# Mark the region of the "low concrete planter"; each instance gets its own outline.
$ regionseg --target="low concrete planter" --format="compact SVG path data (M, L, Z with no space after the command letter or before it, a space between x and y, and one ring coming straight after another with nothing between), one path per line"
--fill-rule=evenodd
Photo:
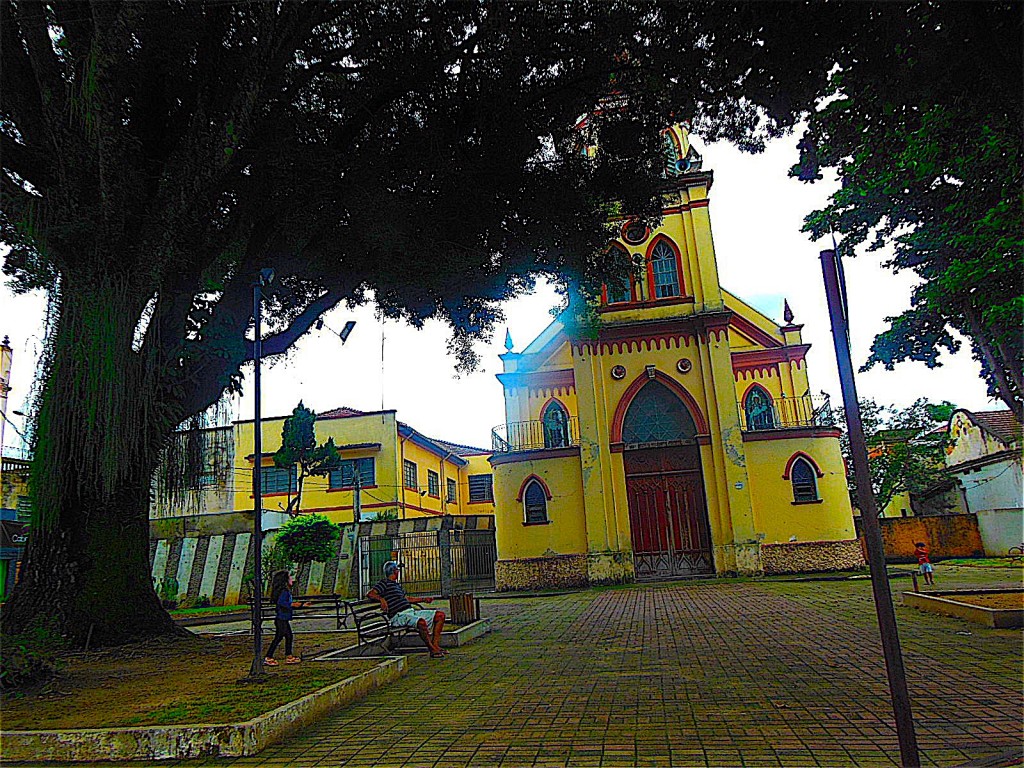
M321 689L248 721L239 723L156 726L48 731L5 731L0 734L4 761L86 761L109 760L156 760L207 757L240 757L254 755L293 732L314 723L332 711L355 700L404 675L407 667L405 657L384 657L375 668Z
M955 592L939 592L925 593L903 592L903 604L939 614L958 618L992 628L1014 628L1024 626L1024 609L992 609L959 601L955 598L959 595L973 595L1019 593L1024 591L1019 589L989 589L987 590L963 590Z

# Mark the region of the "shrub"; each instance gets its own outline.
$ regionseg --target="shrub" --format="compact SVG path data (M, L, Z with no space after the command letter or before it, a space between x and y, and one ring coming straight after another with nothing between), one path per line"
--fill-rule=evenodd
M311 514L299 516L288 521L280 528L274 547L280 547L282 556L289 562L303 563L312 561L325 562L337 555L337 547L340 536L340 526L333 523L323 515Z

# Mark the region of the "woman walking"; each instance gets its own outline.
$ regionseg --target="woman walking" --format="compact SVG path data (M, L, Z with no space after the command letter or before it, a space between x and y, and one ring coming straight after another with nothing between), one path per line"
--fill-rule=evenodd
M293 633L289 622L293 617L292 586L295 580L287 570L279 570L273 574L271 584L271 592L270 599L276 605L275 624L275 635L268 648L264 664L268 666L277 666L278 662L273 657L276 650L282 639L285 641L286 664L293 664L300 663L301 659L293 655Z

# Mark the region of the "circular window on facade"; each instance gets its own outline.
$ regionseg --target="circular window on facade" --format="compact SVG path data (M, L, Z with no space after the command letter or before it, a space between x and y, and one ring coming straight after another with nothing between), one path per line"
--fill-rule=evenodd
M685 374L692 370L692 362L686 358L682 358L677 361L676 366L677 370L681 373Z
M625 242L634 245L642 244L647 239L648 233L648 228L642 223L635 221L630 221L625 224L622 231L622 237Z
M626 368L621 365L616 365L611 368L611 375L613 379L619 380L623 379L626 375Z

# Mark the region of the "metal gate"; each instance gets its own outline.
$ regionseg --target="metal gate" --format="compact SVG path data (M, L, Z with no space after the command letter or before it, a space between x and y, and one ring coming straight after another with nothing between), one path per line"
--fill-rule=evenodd
M494 530L472 530L444 527L439 530L360 537L358 541L359 583L360 595L365 595L369 588L383 577L382 566L387 560L397 560L403 564L401 579L407 593L416 596L439 595L447 597L454 594L493 591L495 587L494 566L497 558Z
M710 535L699 453L697 446L642 449L623 453L625 470L636 580L654 580L713 573Z

